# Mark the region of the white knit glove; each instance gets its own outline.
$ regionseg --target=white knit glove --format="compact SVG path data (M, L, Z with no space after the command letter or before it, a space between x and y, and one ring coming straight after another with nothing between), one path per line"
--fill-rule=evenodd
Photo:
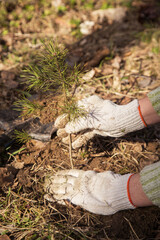
M93 213L97 214L108 215L113 214L118 211L126 209L133 209L135 208L128 199L127 186L128 180L131 174L122 175L116 174L110 171L107 171L102 173L98 173L94 171L72 170L66 170L62 171L59 171L56 175L46 178L45 185L45 190L48 194L45 195L45 199L52 202L56 201L60 203L65 202L62 200L69 200L72 204L78 205L87 210Z
M136 99L129 103L125 105L118 105L109 100L104 100L95 95L79 101L78 102L78 106L83 108L87 112L86 116L80 117L74 121L66 123L66 119L67 119L66 115L62 115L57 118L54 125L58 128L57 135L62 138L63 143L68 143L68 138L66 133L77 133L81 132L81 135L71 144L74 149L80 147L97 134L103 136L119 137L131 132L141 129L145 127L139 114L138 105L139 107L138 100Z

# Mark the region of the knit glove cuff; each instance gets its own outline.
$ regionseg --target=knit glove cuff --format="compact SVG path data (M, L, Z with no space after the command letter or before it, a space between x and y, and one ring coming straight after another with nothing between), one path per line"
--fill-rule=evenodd
M131 102L127 104L122 106L118 106L118 108L116 114L118 117L115 118L116 122L116 127L118 130L118 132L116 134L117 137L122 136L127 133L136 131L144 128L145 127L143 118L141 114L139 104L137 99L136 99Z
M122 210L129 209L133 209L137 206L134 206L131 200L129 190L129 185L130 177L133 175L131 174L127 174L123 175L116 175L118 176L114 181L112 192L113 191L111 202L112 202L112 208L114 208L115 212Z

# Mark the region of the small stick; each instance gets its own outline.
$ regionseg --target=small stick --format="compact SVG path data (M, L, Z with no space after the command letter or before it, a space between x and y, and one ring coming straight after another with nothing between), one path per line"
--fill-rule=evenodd
M72 143L71 134L69 134L69 153L71 166L72 170L74 168L73 165L72 152Z
M140 240L138 236L134 230L129 220L125 217L124 218L128 223L130 227L136 238L136 239Z

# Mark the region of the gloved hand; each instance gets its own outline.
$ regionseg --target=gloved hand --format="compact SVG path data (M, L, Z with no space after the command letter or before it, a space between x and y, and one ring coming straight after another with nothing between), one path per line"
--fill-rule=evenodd
M67 133L77 133L82 132L74 142L73 140L72 147L75 149L80 147L97 134L103 136L119 137L131 132L141 129L145 127L140 116L138 108L139 104L137 99L136 99L129 103L125 105L118 105L109 100L104 100L95 95L79 101L78 102L78 106L83 108L86 112L86 116L80 117L72 121L67 123L67 117L65 114L58 117L55 122L55 126L58 128L57 135L62 138L63 143L68 143Z
M45 198L49 201L63 203L63 200L69 200L72 204L78 205L87 210L93 213L97 214L108 215L113 214L118 211L126 209L133 209L135 208L130 202L128 198L127 185L129 182L128 180L131 174L121 175L108 171L102 173L98 173L94 171L88 171L78 170L72 169L74 170L67 170L59 171L56 175L46 178L45 185L45 190L48 194L45 195Z

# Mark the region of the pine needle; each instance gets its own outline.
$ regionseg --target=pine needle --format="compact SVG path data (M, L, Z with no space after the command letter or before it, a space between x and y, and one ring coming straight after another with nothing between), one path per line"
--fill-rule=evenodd
M71 166L72 170L74 168L73 164L72 153L72 141L71 134L69 134L69 153Z

